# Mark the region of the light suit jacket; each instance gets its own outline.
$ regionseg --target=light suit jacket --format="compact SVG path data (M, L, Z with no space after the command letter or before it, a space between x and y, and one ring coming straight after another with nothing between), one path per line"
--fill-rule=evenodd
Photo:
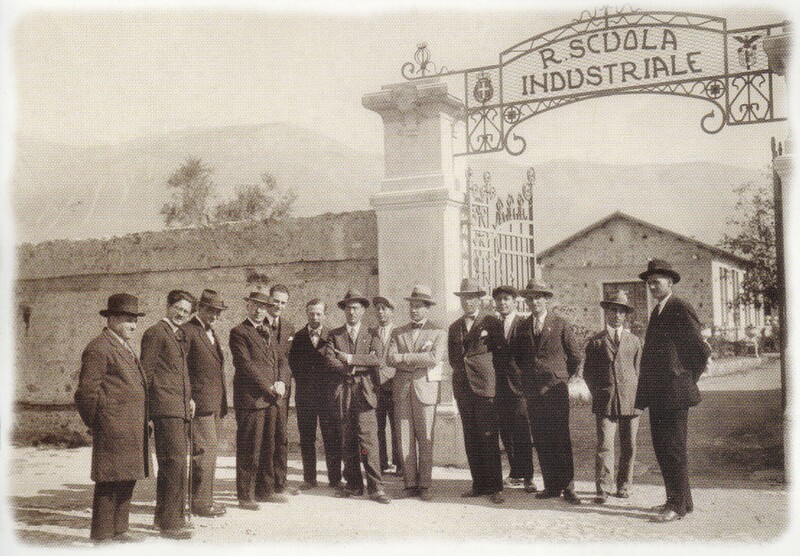
M443 363L446 358L447 338L445 331L428 319L419 331L415 342L413 338L414 332L410 322L392 332L387 359L390 365L394 357L400 361L395 363L396 373L393 382L393 392L398 392L406 388L411 384L416 395L420 402L426 405L436 404L439 399L439 392L440 376L429 376L429 370Z

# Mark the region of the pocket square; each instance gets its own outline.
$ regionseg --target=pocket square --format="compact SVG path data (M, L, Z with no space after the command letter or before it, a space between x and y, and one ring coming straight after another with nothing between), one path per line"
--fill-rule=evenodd
M488 336L488 331L484 329L483 331L482 329L480 336L483 337Z
M436 365L428 369L426 373L428 382L432 382L441 381L443 377L443 363L440 362Z

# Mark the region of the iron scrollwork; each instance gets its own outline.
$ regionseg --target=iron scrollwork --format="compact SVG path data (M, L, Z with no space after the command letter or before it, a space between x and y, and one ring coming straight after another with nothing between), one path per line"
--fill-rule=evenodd
M438 70L436 64L430 61L431 56L426 43L422 42L417 44L417 49L413 57L415 62L407 62L402 65L401 72L404 78L408 80L417 79L425 77L447 74L448 70L445 66Z

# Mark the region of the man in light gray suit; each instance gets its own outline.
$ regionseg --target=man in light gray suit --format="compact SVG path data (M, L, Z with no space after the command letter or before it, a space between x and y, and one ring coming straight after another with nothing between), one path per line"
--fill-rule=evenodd
M435 304L428 286L417 285L413 287L411 295L405 299L409 301L411 322L393 331L386 363L395 366L396 372L393 382L393 395L396 423L400 431L405 487L402 498L417 496L424 501L432 500L431 492L435 414L439 396L439 386L442 376L443 362L446 356L446 335L443 329L428 320L429 308Z

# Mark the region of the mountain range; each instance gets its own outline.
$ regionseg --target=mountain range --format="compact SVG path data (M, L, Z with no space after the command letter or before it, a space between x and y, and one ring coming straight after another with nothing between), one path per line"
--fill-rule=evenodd
M258 182L261 172L273 173L280 187L291 189L297 194L293 214L297 216L368 209L370 196L380 191L384 159L379 152L359 152L338 141L286 122L258 125L192 129L110 145L82 147L50 143L29 137L18 137L12 188L17 243L36 243L56 239L77 239L107 237L164 228L160 208L169 196L165 180L189 156L199 157L213 169L218 201L227 199L239 185ZM763 179L763 170L713 162L629 166L560 159L535 164L534 209L538 249L545 248L617 210L714 245L727 229L738 199L734 189L745 182ZM488 170L495 188L502 194L518 191L526 179L527 167L508 157L473 157L467 161L477 179Z

